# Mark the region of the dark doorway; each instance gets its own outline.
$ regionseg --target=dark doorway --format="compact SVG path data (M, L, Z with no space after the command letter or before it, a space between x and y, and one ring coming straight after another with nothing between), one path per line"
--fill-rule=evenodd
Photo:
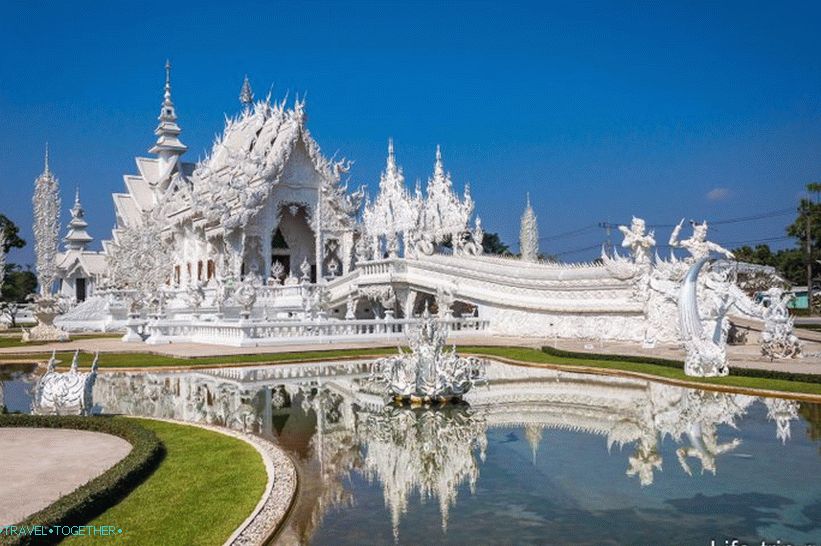
M86 278L78 278L75 282L75 292L76 300L79 302L85 301L86 297Z

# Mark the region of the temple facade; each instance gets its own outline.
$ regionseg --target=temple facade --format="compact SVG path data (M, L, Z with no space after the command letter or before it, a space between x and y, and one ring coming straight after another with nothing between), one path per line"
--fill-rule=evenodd
M113 194L117 223L101 254L85 250L91 240L78 195L73 208L65 252L57 257L62 294L76 302L86 299L102 284L107 295L72 309L61 318L67 329L129 328L124 340L157 343L180 341L251 346L303 341L338 342L371 338L402 338L426 306L449 326L451 334L498 335L631 341L651 347L658 343L690 343L692 350L721 363L730 314L763 321L763 307L751 301L735 283L731 253L707 240L707 225L692 223L692 236L682 239L682 223L671 234L669 245L690 254L682 259L673 254L666 260L654 255L655 239L640 217L620 228L627 255L605 253L594 263L556 263L540 259L537 221L528 196L521 224L521 257L483 255L484 232L468 186L457 192L438 146L429 180L409 190L393 144L389 141L385 167L371 198L362 187L348 189L349 161L326 158L306 126L305 100L255 100L247 77L240 92L241 111L226 120L225 126L202 161L188 162L171 90L170 68L167 64L164 94L150 157L136 157L137 174L124 175L125 192ZM719 253L729 259L698 272L697 264Z

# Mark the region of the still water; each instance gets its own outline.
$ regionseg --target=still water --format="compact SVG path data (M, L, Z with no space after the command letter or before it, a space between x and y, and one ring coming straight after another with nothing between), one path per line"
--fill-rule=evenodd
M643 380L575 374L491 363L488 367L489 384L468 393L467 405L430 411L388 407L367 380L368 362L267 366L178 373L102 373L93 391L97 411L169 418L217 424L262 435L286 448L299 467L300 491L287 525L278 538L285 543L332 544L709 544L737 538L750 543L821 543L821 405L686 389ZM31 369L0 367L4 403L9 411L28 411L34 376Z

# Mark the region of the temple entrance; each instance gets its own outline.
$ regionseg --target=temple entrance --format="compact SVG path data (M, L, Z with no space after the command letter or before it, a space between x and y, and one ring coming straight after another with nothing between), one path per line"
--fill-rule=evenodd
M77 278L75 281L75 297L77 302L81 302L85 301L86 297L86 278Z
M315 266L315 244L314 233L310 226L309 215L305 205L288 203L280 205L279 214L279 221L271 236L271 267L276 261L282 264L284 273L281 279L291 276L298 278L302 276L301 268L303 261L307 261L310 266Z

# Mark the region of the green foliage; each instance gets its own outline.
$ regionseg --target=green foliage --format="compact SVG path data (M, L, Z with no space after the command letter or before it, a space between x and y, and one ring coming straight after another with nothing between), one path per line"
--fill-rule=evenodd
M135 422L123 418L19 415L0 415L0 427L66 428L98 432L119 436L131 444L132 448L128 455L104 473L40 511L30 516L17 525L32 526L83 525L123 499L155 470L164 456L164 448L155 434ZM58 541L56 536L18 536L6 537L12 545L54 544Z
M3 251L7 253L12 248L22 248L26 245L26 241L19 237L19 229L9 218L2 214L0 214L0 228L5 232L6 240Z
M508 255L511 253L508 245L503 242L498 233L494 232L489 232L484 234L482 245L484 253L498 255Z
M807 260L816 268L815 260L819 258L821 246L821 203L819 203L819 194L821 194L821 183L811 183L807 185L807 191L814 197L801 199L796 210L796 219L786 227L786 233L795 238L795 247L788 249L784 249L774 252L765 244L758 245L754 248L745 245L732 251L738 260L755 264L775 267L781 274L784 279L796 285L807 285ZM807 255L806 240L808 221L810 228L810 241L811 245L810 254Z
M35 292L37 285L37 280L35 274L29 270L24 270L17 265L13 264L9 264L1 290L2 296L2 301L9 302L22 303L26 302L29 295Z

